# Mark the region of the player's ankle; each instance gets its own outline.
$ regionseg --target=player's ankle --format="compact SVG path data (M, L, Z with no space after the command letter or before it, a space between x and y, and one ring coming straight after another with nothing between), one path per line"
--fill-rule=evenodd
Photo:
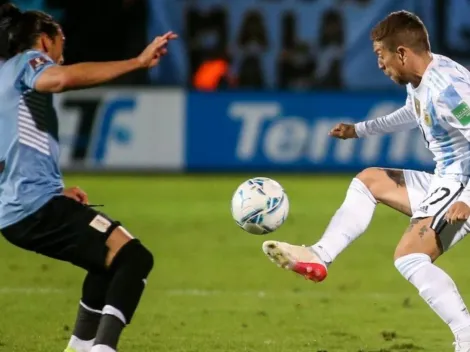
M107 305L104 309L104 313L102 317L93 348L92 347L91 352L113 352L117 350L118 343L122 332L126 324L123 322L124 318L121 312L114 308ZM105 313L110 312L114 314Z
M323 265L328 266L333 262L333 260L330 255L326 252L323 246L317 242L317 243L308 248L316 255Z

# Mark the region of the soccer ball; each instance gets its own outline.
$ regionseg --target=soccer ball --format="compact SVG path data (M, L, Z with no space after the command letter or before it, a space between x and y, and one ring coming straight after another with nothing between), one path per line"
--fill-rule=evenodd
M277 182L271 179L263 177L255 177L244 182L239 186L232 197L231 208L232 215L237 224L246 231L252 234L260 235L269 233L278 229L285 221L288 215L289 209L289 200L282 186Z

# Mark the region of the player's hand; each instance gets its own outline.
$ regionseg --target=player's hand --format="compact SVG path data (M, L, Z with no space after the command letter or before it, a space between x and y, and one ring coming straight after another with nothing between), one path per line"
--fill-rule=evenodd
M355 126L350 124L338 123L329 133L329 135L336 138L343 139L358 138L358 137L355 130Z
M461 201L457 201L449 208L445 216L446 221L451 224L455 223L459 221L466 221L470 216L470 207L465 203Z
M177 39L178 35L170 31L161 36L157 36L147 47L137 58L142 68L151 68L157 65L161 57L167 53L167 49L166 47L169 41Z
M88 197L86 193L78 187L72 187L68 188L63 191L63 195L72 199L73 199L78 202L84 204L89 204Z

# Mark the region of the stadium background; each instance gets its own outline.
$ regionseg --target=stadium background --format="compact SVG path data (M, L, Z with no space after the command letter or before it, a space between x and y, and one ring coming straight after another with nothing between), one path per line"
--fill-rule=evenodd
M392 261L393 249L407 223L406 217L380 206L369 232L335 262L325 283L313 286L270 265L259 249L263 238L247 235L235 226L230 216L230 199L236 186L249 176L270 176L284 184L292 203L288 222L271 237L296 243L314 243L341 202L353 173L372 165L430 170L434 166L418 131L351 141L332 141L326 134L334 123L376 118L404 104L404 90L394 85L378 70L368 37L371 27L391 10L408 9L420 15L429 29L433 50L470 66L470 0L82 0L14 0L23 9L45 9L61 20L67 38L66 63L123 59L137 55L151 37L171 29L182 37L170 45L169 54L154 71L133 73L101 88L62 94L55 99L60 118L61 161L68 185L78 184L88 192L94 203L105 203L105 212L120 220L154 251L157 263L135 322L122 342L122 350L157 351L370 351L450 351L451 335L395 270ZM18 250L5 242L0 247L0 302L5 318L0 319L0 351L59 351L68 340L83 275L78 269ZM463 245L438 262L453 276L469 300L468 245Z

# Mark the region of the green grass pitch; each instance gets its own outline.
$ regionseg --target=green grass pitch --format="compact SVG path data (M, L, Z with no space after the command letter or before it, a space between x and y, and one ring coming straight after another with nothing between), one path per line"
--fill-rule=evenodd
M414 288L395 271L392 258L395 246L407 224L408 218L380 205L370 229L331 266L327 280L320 284L314 284L279 268L269 262L260 249L262 241L269 238L310 245L321 235L331 216L342 201L350 180L347 176L337 177L270 175L283 184L290 198L291 208L288 220L280 230L267 236L256 236L245 233L231 220L230 201L233 191L248 176L171 176L145 177L79 176L67 177L67 186L78 185L88 192L92 203L105 203L104 210L111 216L120 220L154 252L156 263L133 324L125 330L119 351L160 352L319 352L452 351L452 336L447 328L421 300ZM84 272L68 264L57 262L15 248L3 240L0 245L0 351L17 352L61 352L71 333ZM470 301L469 245L464 241L437 262L455 278L466 300Z

